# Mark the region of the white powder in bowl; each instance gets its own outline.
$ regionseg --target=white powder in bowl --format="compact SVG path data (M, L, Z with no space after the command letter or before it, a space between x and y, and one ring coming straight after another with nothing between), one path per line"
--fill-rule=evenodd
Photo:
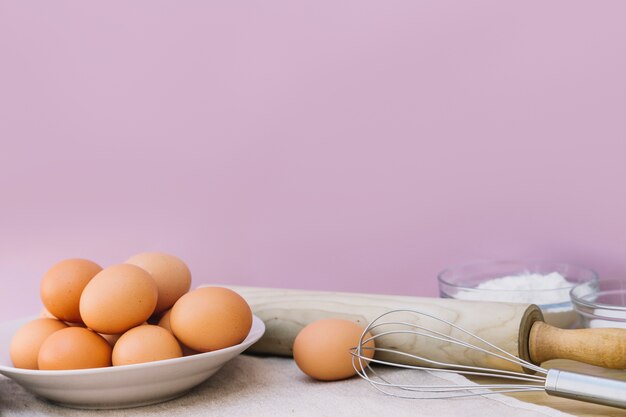
M542 308L546 322L557 327L567 328L577 325L578 317L571 305L569 293L571 288L576 284L566 280L564 276L557 272L553 272L545 275L527 272L518 275L506 276L484 281L473 289L460 289L453 297L458 299L503 302L528 303L537 304Z
M541 305L546 304L556 304L570 301L569 292L574 283L568 282L559 272L553 272L546 275L534 273L525 273L517 275L501 277L485 281L474 288L477 290L486 290L488 291L459 290L454 298L470 300L497 301L504 302L532 303Z

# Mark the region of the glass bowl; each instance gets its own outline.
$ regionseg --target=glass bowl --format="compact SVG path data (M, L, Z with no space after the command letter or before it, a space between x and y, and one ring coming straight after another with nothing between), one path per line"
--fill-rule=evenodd
M560 328L572 328L579 326L579 317L573 308L570 296L570 289L579 284L599 281L597 275L593 270L565 263L546 261L488 261L468 264L443 270L438 276L440 297L470 300L505 302L530 303L538 305L541 309L547 323ZM507 289L496 288L491 281L505 276L509 282ZM532 274L538 274L533 277L534 285L530 286L518 277Z
M626 280L612 279L614 280L601 280L597 282L585 283L580 284L572 289L570 294L575 310L581 315L583 327L596 328L626 328Z

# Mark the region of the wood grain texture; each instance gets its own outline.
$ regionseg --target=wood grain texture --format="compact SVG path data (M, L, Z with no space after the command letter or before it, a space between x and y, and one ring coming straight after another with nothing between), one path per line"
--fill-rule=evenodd
M513 355L523 355L527 360L527 337L533 322L543 319L537 306L528 304L496 303L430 298L296 290L228 286L243 296L250 305L254 313L266 323L266 334L252 349L254 352L287 356L291 356L294 339L300 330L309 323L326 318L343 318L365 326L381 314L396 309L409 309L418 310L451 322L487 340ZM424 356L431 360L447 363L520 371L519 366L472 349L429 338L405 334L377 339L377 346ZM453 336L469 342L471 337L441 322L413 313L398 313L393 316L393 321L403 321ZM418 362L409 358L389 353L380 352L376 354L377 359L413 364ZM375 329L372 333L377 335L382 329ZM399 326L388 326L385 331Z
M618 369L626 369L626 329L610 329L606 328L565 330L556 328L537 321L532 327L529 338L529 350L531 358L534 363L540 363L553 359L569 359L597 366Z
M412 308L438 315L480 335L513 354L518 354L526 348L526 359L530 359L529 345L534 345L535 351L547 351L542 341L558 341L561 330L550 327L541 323L541 313L528 305L478 302L427 298L276 289L229 286L247 300L256 315L266 322L266 334L254 348L255 352L291 356L291 348L296 335L305 325L318 319L334 317L346 318L362 325L366 324L383 312L399 308ZM626 417L626 410L551 396L543 392L505 394L521 400L554 408L581 417L603 416L616 417ZM422 345L413 340L404 340L391 347L419 351L428 350L430 356L447 360L456 360L461 364L480 364L481 359L462 349L456 351L444 350L438 345ZM556 359L541 364L547 368L556 368L612 378L626 380L626 372L598 367L569 360ZM482 377L471 377L473 381L483 384L502 383L501 379ZM532 328L540 329L533 344L519 335L529 335ZM491 367L501 364L486 362L481 365ZM546 329L554 333L539 334ZM512 369L505 364L501 369Z

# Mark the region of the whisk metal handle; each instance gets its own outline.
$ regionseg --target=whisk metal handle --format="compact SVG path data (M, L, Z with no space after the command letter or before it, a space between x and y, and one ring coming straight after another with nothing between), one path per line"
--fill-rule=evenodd
M605 378L589 375L555 369L550 369L547 374L545 384L545 390L550 395L617 407L626 408L626 381Z

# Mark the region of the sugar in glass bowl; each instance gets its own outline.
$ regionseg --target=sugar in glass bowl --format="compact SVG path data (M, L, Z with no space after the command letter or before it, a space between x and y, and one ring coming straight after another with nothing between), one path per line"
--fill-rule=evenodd
M612 279L610 280L601 280L596 282L584 283L578 285L572 289L570 294L574 308L581 315L583 327L594 328L626 328L626 280Z
M582 283L594 283L598 281L597 273L589 269L565 263L545 261L488 261L472 263L447 269L441 272L438 276L440 294L441 298L502 302L529 303L539 305L547 323L560 328L573 328L579 325L579 315L574 311L570 297L570 290L575 286Z

